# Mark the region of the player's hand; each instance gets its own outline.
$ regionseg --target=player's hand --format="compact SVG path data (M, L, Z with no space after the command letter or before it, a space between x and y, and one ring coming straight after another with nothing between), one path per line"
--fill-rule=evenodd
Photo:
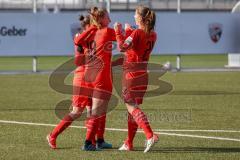
M122 24L118 22L115 22L114 24L114 28L115 32L120 31L122 31Z
M131 25L127 23L125 23L125 30L130 29L132 29Z
M86 30L92 31L96 31L98 29L96 25L92 25Z

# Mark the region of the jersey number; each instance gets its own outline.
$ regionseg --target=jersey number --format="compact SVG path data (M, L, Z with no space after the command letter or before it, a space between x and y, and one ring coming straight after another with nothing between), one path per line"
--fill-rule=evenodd
M93 40L89 42L88 41L87 46L89 50L89 55L94 55L96 51L96 42Z

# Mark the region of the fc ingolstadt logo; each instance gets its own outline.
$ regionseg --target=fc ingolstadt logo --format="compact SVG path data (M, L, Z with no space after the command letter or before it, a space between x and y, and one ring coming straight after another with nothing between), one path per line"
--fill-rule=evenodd
M217 43L221 38L223 31L223 25L219 23L211 23L213 24L209 24L209 33L211 40L215 43Z

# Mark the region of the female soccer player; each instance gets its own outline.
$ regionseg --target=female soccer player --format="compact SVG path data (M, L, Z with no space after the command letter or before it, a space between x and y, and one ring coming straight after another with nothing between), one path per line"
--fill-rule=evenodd
M86 106L87 110L88 113L92 112L91 104L92 106L92 99L89 95L85 93L85 97L82 90L81 89L84 90L80 87L91 88L91 84L88 83L84 80L89 73L87 73L89 65L89 62L91 62L91 55L89 57L89 54L91 54L93 48L94 47L92 43L94 38L94 33L93 35L89 37L89 42L85 44L87 45L84 47L84 53L85 53L83 58L81 58L82 54L77 54L77 56L75 56L75 64L79 66L76 62L82 62L82 60L86 60L82 63L86 64L79 67L83 67L84 72L77 74L75 71L76 76L74 77L73 86L76 86L76 92L73 97L73 106ZM106 114L105 114L98 118L99 120L99 124L96 135L97 140L95 143L95 135L92 141L94 145L96 143L97 148L101 149L105 149L112 148L112 144L105 142L104 137L105 128L106 120ZM91 23L90 15L85 17L81 17L81 25L85 30L89 28ZM85 124L86 124L86 128L88 128L88 119L92 115L88 114L88 116L88 117ZM90 91L86 91L91 93L91 89L90 88ZM80 47L82 46L78 46L78 48ZM80 89L80 90L79 92L78 89ZM75 37L78 38L78 36Z
M107 26L111 21L109 17L108 13L105 9L101 9L94 7L91 11L90 15L92 22L97 28L95 35L93 40L88 39L81 37L76 37L74 41L76 45L84 45L85 42L90 43L92 47L91 55L92 57L90 61L86 70L87 74L86 79L91 84L93 89L92 96L92 113L87 123L87 131L85 144L83 148L85 150L96 150L95 146L93 145L91 141L97 132L97 129L99 125L99 117L105 116L107 111L107 107L112 91L112 75L111 68L112 46L112 41L116 41L115 35L115 31ZM87 32L92 29L89 29Z
M138 29L132 31L129 37L125 39L122 32L122 27L120 23L115 23L114 27L118 44L121 51L125 52L125 58L123 66L123 91L122 95L128 111L128 136L123 145L118 150L128 150L128 151L133 149L133 140L137 130L138 126L143 129L144 132L147 139L146 143L146 147L144 153L148 152L153 145L158 141L158 136L154 134L147 119L147 117L144 113L139 107L143 100L143 97L146 91L148 83L147 62L148 64L149 57L152 50L156 41L157 37L156 33L154 32L155 20L156 20L155 13L147 7L140 6L136 8L135 17L135 21Z
M72 101L73 111L64 117L64 118L56 127L47 137L48 142L50 147L54 149L56 148L56 140L58 135L63 132L66 128L70 126L73 121L78 118L79 118L84 109L87 108L88 116L90 116L91 111L92 99L85 95L81 94L83 88L88 88L88 84L84 82L85 70L86 65L85 64L87 60L88 62L89 53L91 48L90 48L86 45L80 46L82 45L75 45L75 56L74 63L76 64L77 68L75 69L73 83L73 94ZM104 141L104 133L105 129L106 115L104 115L99 118L100 124L98 127L97 134L97 144L96 144L98 148L112 148L112 145ZM80 20L81 26L83 30L86 30L90 28L90 16L80 16ZM77 33L76 38L80 36L82 34L78 34ZM88 119L86 122L86 128L88 125ZM93 39L94 35L90 36L88 39L92 37ZM95 137L91 140L95 141ZM91 33L94 32L92 29Z

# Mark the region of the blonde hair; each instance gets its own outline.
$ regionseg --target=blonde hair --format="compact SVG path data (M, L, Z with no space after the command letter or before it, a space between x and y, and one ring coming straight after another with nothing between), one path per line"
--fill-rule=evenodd
M147 33L149 33L153 30L154 30L156 20L156 16L154 10L153 12L150 8L142 6L138 6L136 9L137 14L141 17L141 19L142 23L145 27L144 31Z
M103 27L102 26L101 23L101 19L107 14L107 10L105 9L100 9L97 7L92 7L90 10L89 15L90 13L90 18L91 24L95 25L99 28Z

